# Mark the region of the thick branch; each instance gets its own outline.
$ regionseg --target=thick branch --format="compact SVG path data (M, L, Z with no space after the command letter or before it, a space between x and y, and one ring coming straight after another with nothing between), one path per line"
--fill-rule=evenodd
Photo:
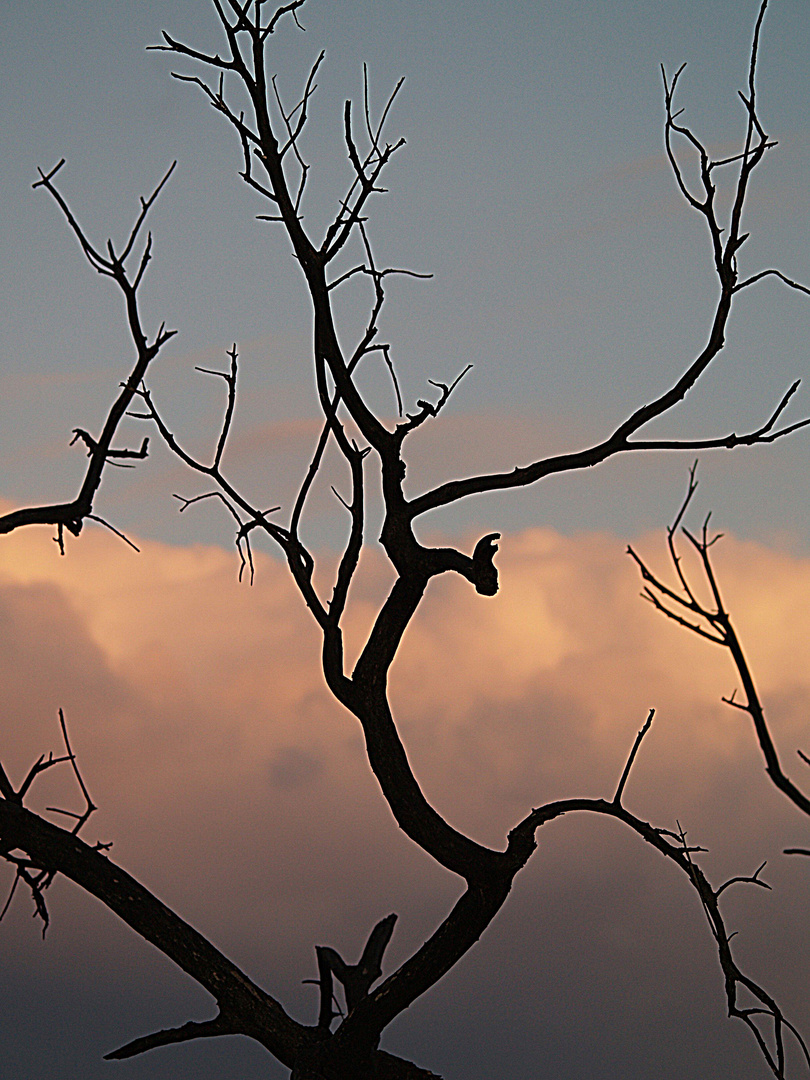
M321 1002L319 1018L319 1027L328 1029L334 1016L332 978L333 974L344 988L347 1012L351 1013L368 994L370 988L381 976L383 955L392 935L397 916L392 913L377 923L371 933L358 963L353 965L346 963L335 949L327 946L316 946L321 990Z
M330 687L336 695L358 718L363 728L369 762L393 815L406 834L445 867L469 880L477 880L488 872L498 870L503 859L502 855L468 838L448 824L426 799L413 773L387 701L385 687L387 669L383 653L391 644L383 641L380 650L367 646L350 679L337 682L326 671ZM379 620L372 636L396 632L396 626L408 621L408 612L416 609L425 585L400 579L394 586L383 611L391 613L391 622Z
M499 874L469 886L445 920L418 951L356 1006L336 1032L334 1038L338 1046L367 1042L372 1044L388 1024L442 978L478 940L500 910L511 889L511 874Z
M22 850L38 865L66 876L103 903L133 929L167 956L215 998L223 1015L234 1029L257 1040L284 1063L291 1067L297 1049L307 1037L308 1029L288 1016L279 1003L253 983L198 932L186 923L126 872L75 836L6 799L0 801L0 844L4 851Z

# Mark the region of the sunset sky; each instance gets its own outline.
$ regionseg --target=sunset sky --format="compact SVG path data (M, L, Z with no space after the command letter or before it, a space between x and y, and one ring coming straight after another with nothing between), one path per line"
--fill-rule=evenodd
M411 493L440 480L583 447L670 384L705 344L716 294L705 228L680 199L663 153L660 63L671 72L686 59L681 102L687 119L716 154L734 153L743 130L742 89L755 11L730 0L307 1L304 33L280 31L273 58L283 95L292 102L313 59L326 48L306 146L313 167L306 222L321 232L349 175L341 141L343 99L362 101L362 63L378 110L402 74L388 134L408 144L395 159L367 227L380 262L435 275L392 281L380 331L390 344L407 405L472 363L443 415L411 440ZM319 671L317 632L276 552L257 551L255 584L239 583L232 522L211 502L178 516L174 492L187 497L207 490L156 444L155 433L130 420L119 445L152 435L151 457L132 471L108 470L95 509L141 548L140 555L92 522L63 558L42 528L0 538L0 665L6 698L0 758L14 781L40 753L60 749L57 710L63 707L95 803L86 838L114 841L112 855L303 1021L316 1020L315 944L333 944L351 959L383 915L399 913L386 970L406 957L442 919L460 891L456 878L437 868L396 827L367 766L357 723L330 699ZM48 195L30 189L38 168L68 161L60 175L71 208L98 244L126 233L147 194L176 157L178 168L151 217L154 257L142 293L143 320L179 331L157 360L149 381L172 429L199 455L211 455L222 407L222 384L193 371L221 365L236 341L241 359L239 396L226 473L262 506L281 505L280 521L309 461L318 423L304 286L278 227L254 221L265 208L241 185L238 143L200 95L170 79L167 57L144 49L165 29L200 48L217 48L216 19L206 0L4 0L0 35L0 510L74 496L85 463L73 427L97 431L132 358L116 290L84 264L80 251ZM628 542L666 573L664 529L678 508L691 459L683 455L635 457L426 517L419 534L471 549L482 532L501 532L500 593L478 597L462 579L434 581L392 671L392 699L415 771L429 798L458 827L493 846L529 809L558 796L611 796L636 732L651 706L657 715L628 785L626 804L659 827L677 827L709 850L701 865L716 883L767 862L766 889L729 889L725 906L741 965L810 1033L810 860L783 856L785 846L810 846L810 826L768 783L746 718L719 701L735 688L727 655L670 624L641 601ZM722 979L705 918L686 881L614 822L557 821L539 836L540 848L504 909L474 951L390 1028L383 1045L452 1080L689 1080L767 1076L752 1037L725 1017ZM58 879L49 898L53 922L44 943L21 894L0 926L0 1070L17 1080L257 1080L285 1073L263 1051L241 1041L215 1040L152 1052L124 1064L100 1059L129 1038L212 1013L208 997L91 899ZM725 537L716 550L718 575L753 665L786 770L810 790L810 435L770 447L702 455L691 525L709 512ZM803 0L773 0L763 27L758 86L765 127L778 142L753 184L744 274L773 266L808 282L808 33ZM654 430L684 437L722 435L759 426L795 378L805 379L786 420L810 415L809 298L767 281L736 299L725 351L685 403ZM346 627L355 654L391 581L374 534L363 558ZM304 526L326 588L346 513L324 483ZM393 419L395 402L385 370L370 361L362 384L383 415ZM341 329L347 342L361 329L363 291L346 290ZM66 778L44 778L32 806L78 799Z

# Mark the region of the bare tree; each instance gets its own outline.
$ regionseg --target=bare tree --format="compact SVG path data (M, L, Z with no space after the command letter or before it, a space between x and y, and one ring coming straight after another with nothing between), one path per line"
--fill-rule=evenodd
M114 281L123 294L136 360L96 437L76 429L90 456L84 481L73 501L17 510L0 518L2 534L29 524L52 524L63 555L66 530L77 537L90 518L104 468L147 457L147 439L136 449L113 448L120 421L128 413L150 424L178 459L210 480L211 490L180 507L211 496L221 500L235 520L243 572L253 575L252 541L263 533L278 547L322 637L323 676L334 696L362 726L368 760L384 798L406 836L463 883L459 900L422 946L381 981L384 955L397 917L389 914L371 930L358 963L350 965L330 946L316 948L320 1008L314 1025L302 1025L197 932L111 860L102 845L87 845L79 835L94 809L62 721L65 755L39 759L17 789L0 766L0 850L32 897L45 928L49 917L44 893L56 874L64 874L98 899L205 988L216 1002L216 1016L145 1035L107 1055L120 1060L169 1043L242 1033L260 1043L300 1080L427 1077L434 1075L379 1048L386 1027L455 965L485 932L534 852L539 828L576 811L615 818L676 866L701 900L722 968L728 1012L749 1027L773 1076L786 1077L789 1043L810 1064L808 1046L772 995L737 964L721 909L722 894L736 880L764 885L759 872L712 885L698 864L699 851L682 832L639 819L624 803L626 784L655 711L651 709L623 763L616 762L617 787L602 798L566 798L531 809L510 830L501 849L484 846L455 828L429 803L412 771L389 703L388 676L399 647L431 580L449 572L463 577L483 597L498 592L497 531L481 536L471 552L418 540L415 526L426 513L480 493L521 487L637 451L725 448L773 442L808 424L810 419L777 426L799 383L794 384L756 430L695 439L650 439L643 430L682 401L722 350L733 299L768 275L805 294L809 290L774 267L740 276L737 257L746 240L743 211L754 172L774 143L763 129L755 95L757 56L767 0L760 6L753 37L747 88L740 92L746 123L739 151L718 161L685 123L674 99L683 69L663 77L666 150L680 193L707 225L718 294L706 345L665 393L641 404L609 434L578 451L545 457L506 472L463 477L405 496L407 448L419 429L435 421L468 368L447 383L429 379L431 390L411 407L403 403L389 345L377 332L388 278L415 272L377 264L367 219L391 161L405 141L386 136L386 122L400 82L378 115L373 114L367 78L359 110L346 101L342 129L352 178L324 235L315 238L304 224L302 202L310 175L302 141L323 56L317 57L293 105L285 104L277 80L269 75L269 50L284 22L296 24L304 0L291 0L268 15L264 0L212 0L226 41L222 54L202 51L165 32L158 50L198 63L201 74L174 73L176 79L193 84L239 136L243 181L267 203L266 219L282 226L306 282L314 319L313 362L323 425L293 505L268 511L250 501L225 474L226 447L234 416L239 370L236 344L225 370L201 369L225 383L226 408L209 460L199 459L177 437L147 383L149 367L173 333L162 325L152 336L142 327L137 296L152 254L151 234L142 237L145 220L175 165L142 203L124 248L94 244L73 215L58 186L61 163L41 173L34 187L45 188L61 209L92 269ZM685 504L668 535L677 584L673 589L653 575L637 555L648 599L667 615L732 653L747 700L728 702L750 713L771 779L806 814L810 803L782 771L749 668L720 596L709 555L713 538L685 533L701 559L715 607L699 602L683 570L676 545L678 528L694 488L694 475ZM381 479L383 521L380 539L396 579L350 672L344 657L343 625L368 525L368 470ZM302 521L331 444L343 460L346 489L334 492L348 516L347 536L328 598L315 585L316 556L302 538ZM68 762L85 797L86 808L68 831L25 808L26 795L43 770ZM341 345L333 306L339 289L353 277L366 280L371 291L367 317L350 348ZM357 368L372 357L387 367L398 412L395 423L371 407L358 386ZM720 172L733 175L731 204L726 214L718 208L716 180ZM679 141L696 158L698 182L691 185L675 147ZM346 1015L335 1012L336 982L343 988Z

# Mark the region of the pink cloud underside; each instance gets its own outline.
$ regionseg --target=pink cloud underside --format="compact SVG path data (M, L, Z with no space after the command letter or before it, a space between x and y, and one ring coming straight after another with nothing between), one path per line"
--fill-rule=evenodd
M217 547L175 548L146 541L139 556L100 530L88 529L61 559L46 530L14 533L0 544L0 664L5 692L1 758L15 782L39 753L59 749L57 709L63 706L86 781L99 807L87 837L115 841L115 858L249 967L261 955L293 954L297 980L310 974L312 943L328 941L348 949L389 909L403 916L390 956L402 956L446 909L457 889L397 829L368 770L356 722L331 700L319 672L316 630L280 563L259 554L254 587L237 583L237 557ZM711 852L719 874L748 873L789 843L806 843L806 824L766 782L746 717L719 702L737 683L726 654L665 621L640 600L637 573L614 535L562 536L550 530L533 529L504 537L498 557L502 589L495 599L480 598L460 578L434 581L392 671L391 696L413 766L429 797L455 824L494 845L530 807L563 795L611 796L636 732L652 706L658 714L626 789L625 804L671 829L677 817ZM715 550L725 594L751 658L788 771L803 780L797 747L809 752L810 561L729 537ZM561 927L576 916L566 892L589 881L604 897L624 895L628 881L642 880L658 902L686 903L687 890L616 828L564 822L549 828L524 888ZM348 651L354 655L391 580L376 554L362 563L347 624ZM766 902L787 928L806 894L795 884L748 904L758 918ZM614 952L635 937L631 912L620 905L599 932ZM41 805L78 801L67 776L42 781ZM664 573L661 536L646 536L636 546ZM2 940L2 950L24 949L29 930ZM55 919L59 911L81 901L55 889ZM787 972L787 995L799 995L800 972ZM554 889L541 868L554 866Z

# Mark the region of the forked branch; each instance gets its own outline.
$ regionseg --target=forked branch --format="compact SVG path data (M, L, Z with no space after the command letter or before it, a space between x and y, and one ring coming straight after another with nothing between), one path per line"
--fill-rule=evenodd
M94 519L93 504L107 462L118 465L123 458L134 459L146 458L149 443L144 440L139 450L114 449L112 444L119 426L151 364L164 344L176 333L162 324L150 342L143 328L138 308L138 291L151 255L151 235L148 235L140 255L135 258L133 267L128 269L127 262L133 254L147 216L175 168L174 162L151 194L140 199L141 207L123 249L117 253L111 240L107 240L104 251L93 245L80 225L55 183L55 178L64 164L63 159L47 173L40 169L40 178L33 186L42 187L51 195L63 213L90 265L100 274L113 279L125 298L128 325L136 353L135 363L111 407L97 439L81 428L74 429L74 442L80 438L88 448L88 465L78 495L70 502L19 509L0 516L0 534L8 533L22 526L34 524L49 524L57 527L57 542L64 555L64 530L78 537L86 518Z
M320 1006L318 1026L328 1031L336 1015L333 1008L334 1002L333 975L344 988L347 1013L351 1013L360 1001L367 996L372 985L381 977L383 955L392 935L397 916L392 913L376 924L369 937L359 962L353 965L346 963L334 948L326 946L316 946L319 973L318 984L320 988Z
M750 666L723 600L712 560L711 549L723 534L709 534L709 514L698 536L680 524L696 491L695 464L691 471L687 493L673 524L668 530L668 552L677 580L676 586L668 585L655 574L631 546L627 550L638 566L645 585L642 596L664 615L690 631L727 649L741 681L744 699L738 700L735 692L722 700L730 706L750 715L765 764L766 772L776 787L801 811L810 816L810 798L784 774ZM679 535L685 537L697 557L710 602L700 601L685 571L677 542Z
M639 407L605 439L581 451L550 457L508 472L476 476L445 483L409 501L408 514L412 520L426 512L476 494L534 484L549 475L589 468L619 454L637 450L691 450L726 448L772 442L807 425L806 418L774 433L773 426L796 388L790 388L770 419L758 429L747 434L689 440L639 440L633 438L644 426L674 409L684 399L725 346L725 333L734 294L766 276L773 276L805 294L809 290L778 270L768 269L739 281L736 255L749 236L740 232L742 216L753 173L768 150L777 144L766 136L757 111L755 81L760 32L768 0L762 0L755 28L749 63L748 92L740 95L746 110L746 129L741 153L713 161L706 147L682 120L674 105L677 86L686 65L681 66L669 80L663 70L665 115L664 136L667 155L678 187L688 204L706 220L711 240L713 261L720 291L707 344L674 384L657 398ZM735 165L737 169L729 213L723 221L718 214L714 170ZM677 135L697 158L702 191L696 195L687 184L673 146Z

